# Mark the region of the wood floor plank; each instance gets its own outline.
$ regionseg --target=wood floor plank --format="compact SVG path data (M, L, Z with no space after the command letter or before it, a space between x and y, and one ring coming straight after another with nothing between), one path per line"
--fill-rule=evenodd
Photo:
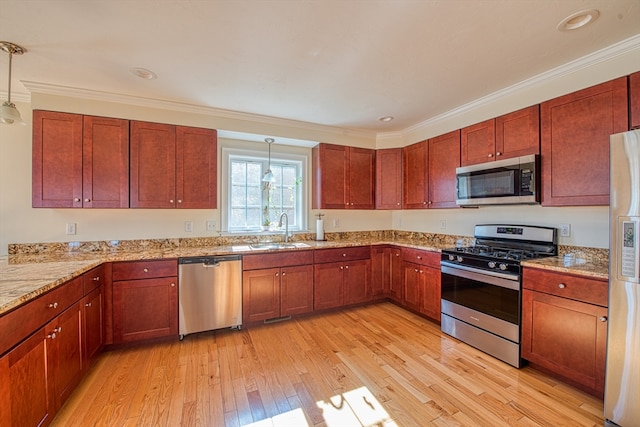
M361 307L241 330L224 330L187 335L183 340L150 344L103 353L52 423L52 427L71 426L99 426L120 427L128 425L250 427L365 425L396 426L507 426L511 427L556 426L590 427L603 425L603 402L530 367L516 369L440 332L440 327L389 302Z

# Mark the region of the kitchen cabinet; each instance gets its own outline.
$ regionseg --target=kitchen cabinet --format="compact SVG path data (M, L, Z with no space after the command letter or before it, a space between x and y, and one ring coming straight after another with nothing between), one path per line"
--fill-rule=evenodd
M313 184L312 189L312 209L375 209L375 163L376 154L375 150L322 143L313 148L312 155Z
M105 344L104 323L104 296L105 266L101 265L91 270L83 275L84 296L82 302L83 360L83 366L85 370L91 367L102 350Z
M402 165L402 148L392 148L390 149L381 149L376 151L376 164L375 168L376 172L376 195L375 199L376 205L376 209L402 209L402 176L403 172Z
M463 128L461 132L461 165L465 166L521 156L540 153L540 135L539 126L540 120L539 105L535 105Z
M129 124L127 120L79 115L75 114L37 110L33 112L32 207L63 208L125 208L129 206Z
M268 254L244 255L243 260L243 324L249 324L265 320L308 313L313 311L313 251L296 251Z
M366 246L345 248L321 249L314 251L314 310L322 310L365 302L371 299L370 285L371 263L370 247Z
M173 208L196 209L215 209L217 205L217 130L185 127L163 124L132 121L131 126L130 177L131 177L130 204L131 208Z
M541 103L540 110L542 166L542 205L550 206L609 205L609 135L628 130L627 77L623 77Z
M116 262L112 264L112 279L113 343L117 344L178 335L178 292L177 259L156 260Z
M371 247L371 293L373 298L380 297L387 297L398 302L402 302L402 275L401 250L397 247L386 245L377 245Z
M456 202L456 168L460 166L460 131L457 130L428 140L428 165L427 169L428 173L428 208L450 208L457 207Z
M428 174L427 170L428 158L428 142L425 140L402 148L403 156L403 209L418 209L427 208L429 195L428 188Z
M59 409L81 379L83 364L81 346L81 299L83 290L82 278L78 277L0 317L0 326L3 333L0 339L0 354L4 354L0 359L0 377L5 379L0 387L3 397L0 406L0 419L8 425L33 426L49 424Z
M401 252L402 256L403 286L403 305L412 310L420 313L438 322L440 321L441 313L440 253L408 248L403 248Z
M630 122L629 129L636 129L640 128L640 71L634 73L629 76L629 112Z
M603 398L606 350L608 281L530 268L523 268L522 324L522 357L531 363L600 398Z

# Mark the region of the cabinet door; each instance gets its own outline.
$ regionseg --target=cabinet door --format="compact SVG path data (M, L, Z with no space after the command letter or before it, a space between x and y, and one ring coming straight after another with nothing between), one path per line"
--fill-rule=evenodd
M376 155L376 164L375 168L376 172L376 195L375 199L376 203L376 209L401 209L402 205L402 148L393 148L391 149L385 149L377 150Z
M539 154L540 150L539 111L539 105L536 105L498 117L495 122L495 154L496 160L503 158L510 158L532 154Z
M460 131L458 130L428 140L428 170L429 182L428 184L429 194L428 208L444 208L457 207L456 202L456 168L460 166Z
M176 162L176 127L171 125L132 121L130 125L131 130L130 139L130 208L175 208Z
M284 267L281 269L280 288L280 315L284 316L308 313L313 311L313 265L303 265L301 266Z
M386 296L387 289L389 288L390 272L390 248L385 246L371 246L371 296L374 297Z
M44 328L41 328L27 339L0 359L0 377L4 379L1 381L0 390L4 391L0 400L0 419L3 425L12 426L44 426L50 423L55 413L54 400L47 377L47 359Z
M374 209L375 205L375 168L376 150L350 147L348 149L349 158L348 175L347 185L348 189L347 207L351 209Z
M630 109L629 113L630 119L630 124L629 129L635 129L640 128L640 70L639 72L634 73L629 76L629 103Z
M361 303L370 300L370 290L369 292L371 260L369 259L346 262L344 264L343 277L344 305Z
M522 357L554 372L577 385L602 398L603 394L606 350L607 312L606 308L525 289L523 293L522 332Z
M461 165L464 166L475 164L483 163L495 160L495 119L492 119L466 127L461 130Z
M178 208L193 209L215 209L217 205L217 134L216 130L177 126L176 132L176 200Z
M177 277L159 278L122 281L113 282L113 337L114 343L122 343L143 340L153 338L170 336L178 334L178 298Z
M82 204L83 208L129 208L129 120L87 116L83 116L83 133Z
M312 209L345 209L347 201L348 159L348 147L337 145L322 143L312 149L312 167L313 171L312 198Z
M387 291L389 297L399 302L403 301L403 269L401 255L401 250L397 248L391 248L390 253L390 270L389 274L390 276L389 287Z
M243 323L249 323L273 318L280 317L280 268L272 268L270 269L264 269L247 271L243 272Z
M439 322L441 315L441 286L440 269L428 267L422 267L424 278L424 283L422 299L422 307L421 312L432 319Z
M543 187L542 204L547 206L584 205L607 205L609 201L609 138L611 134L626 131L628 127L627 86L627 78L623 77L542 103L540 107L542 167L542 181Z
M81 302L77 302L48 324L45 329L51 344L47 346L48 371L53 380L56 411L60 408L72 392L80 380L83 369L81 328L82 320Z
M33 114L32 169L32 207L62 208L82 207L82 146L83 120L82 115L35 110Z
M343 272L344 266L340 263L314 264L314 310L320 310L344 306L343 299Z
M408 308L416 311L420 311L422 307L422 295L423 279L424 275L423 270L425 268L417 264L406 262L403 262L403 287L404 305Z
M98 287L83 298L83 330L84 370L88 369L93 363L102 350L104 344L103 297L102 287Z
M403 208L408 209L427 208L428 194L428 176L427 172L428 156L428 148L427 141L423 141L418 143L403 147Z

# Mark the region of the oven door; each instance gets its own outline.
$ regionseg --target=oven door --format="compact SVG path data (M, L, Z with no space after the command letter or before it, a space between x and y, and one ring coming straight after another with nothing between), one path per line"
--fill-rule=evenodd
M519 344L520 330L520 280L519 275L480 270L460 265L454 265L442 260L441 265L442 306L443 313Z

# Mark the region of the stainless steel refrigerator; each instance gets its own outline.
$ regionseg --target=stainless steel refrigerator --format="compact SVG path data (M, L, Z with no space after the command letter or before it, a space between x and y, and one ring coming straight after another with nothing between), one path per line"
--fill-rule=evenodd
M610 136L610 201L609 292L607 356L605 379L605 426L640 427L640 283L639 276L640 254L640 129Z

